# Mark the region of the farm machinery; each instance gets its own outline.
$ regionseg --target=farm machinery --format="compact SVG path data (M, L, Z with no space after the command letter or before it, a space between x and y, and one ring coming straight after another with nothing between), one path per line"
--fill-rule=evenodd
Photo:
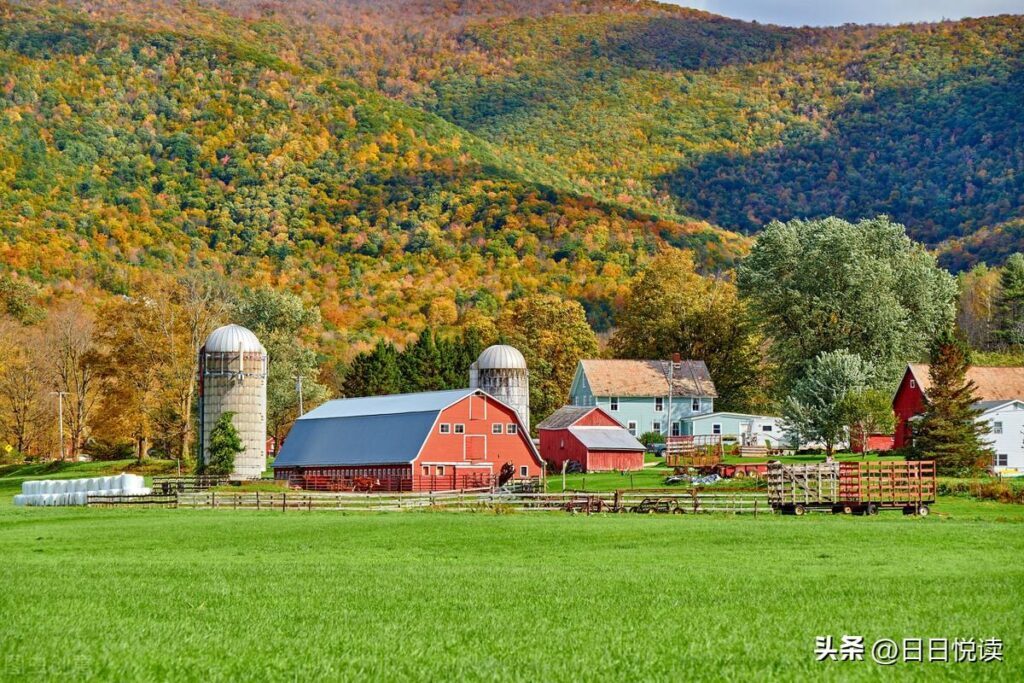
M809 510L823 510L837 513L875 515L880 509L901 509L906 514L928 515L936 496L936 478L934 461L858 461L788 465L773 461L768 466L768 490L769 502L773 508L784 513L802 515Z

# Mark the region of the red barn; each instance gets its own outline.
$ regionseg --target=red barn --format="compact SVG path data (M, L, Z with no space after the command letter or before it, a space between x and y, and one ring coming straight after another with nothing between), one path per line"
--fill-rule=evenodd
M576 461L585 472L604 471L628 471L643 469L645 447L611 416L601 408L594 406L565 406L558 410L537 426L540 443L540 452L545 461L560 470L564 461Z
M912 419L925 411L927 392L930 386L929 365L910 363L907 368L894 396L893 405L896 421L894 445L897 449L912 446ZM1021 399L1024 395L1024 367L969 367L966 374L967 379L974 382L976 386L975 395L978 401L1005 401Z
M503 467L510 466L512 479L534 479L543 475L543 463L515 410L478 389L459 390L335 400L326 403L296 420L273 466L276 479L318 488L344 489L437 491L484 487L496 484Z

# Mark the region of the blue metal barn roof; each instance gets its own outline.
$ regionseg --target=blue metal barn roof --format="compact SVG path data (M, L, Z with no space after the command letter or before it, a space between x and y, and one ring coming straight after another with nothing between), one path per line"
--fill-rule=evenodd
M456 390L335 400L327 402L299 418L290 430L273 467L405 464L413 461L418 454L441 410L476 392L473 388Z

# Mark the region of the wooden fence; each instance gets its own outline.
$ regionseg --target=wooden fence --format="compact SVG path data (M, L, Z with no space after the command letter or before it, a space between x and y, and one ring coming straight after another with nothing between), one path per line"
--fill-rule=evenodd
M454 511L465 511L503 508L526 512L560 510L585 513L612 512L695 514L712 512L742 514L772 513L766 495L760 492L736 491L709 492L696 489L687 492L639 491L622 491L602 493L567 492L559 493L510 493L483 491L471 491L420 493L335 493L300 491L278 492L230 492L204 491L179 493L175 495L125 496L89 496L88 503L91 507L150 506L192 509L221 509L275 511L285 512L322 510L345 511L393 511L423 509L440 509Z

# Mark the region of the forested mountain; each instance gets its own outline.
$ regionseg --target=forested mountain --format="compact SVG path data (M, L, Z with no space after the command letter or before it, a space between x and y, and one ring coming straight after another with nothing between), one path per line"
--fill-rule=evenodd
M45 302L74 292L86 298L128 293L137 274L205 270L235 285L266 284L300 293L324 313L324 343L342 353L384 335L402 344L428 323L440 328L495 315L503 299L548 291L582 301L596 327L606 328L633 272L665 245L692 250L703 273L729 267L747 249L747 237L771 219L831 215L853 219L887 212L959 268L1020 249L1024 213L1023 18L1003 17L919 26L792 29L741 22L659 3L606 0L198 0L0 1L0 248L4 268Z

